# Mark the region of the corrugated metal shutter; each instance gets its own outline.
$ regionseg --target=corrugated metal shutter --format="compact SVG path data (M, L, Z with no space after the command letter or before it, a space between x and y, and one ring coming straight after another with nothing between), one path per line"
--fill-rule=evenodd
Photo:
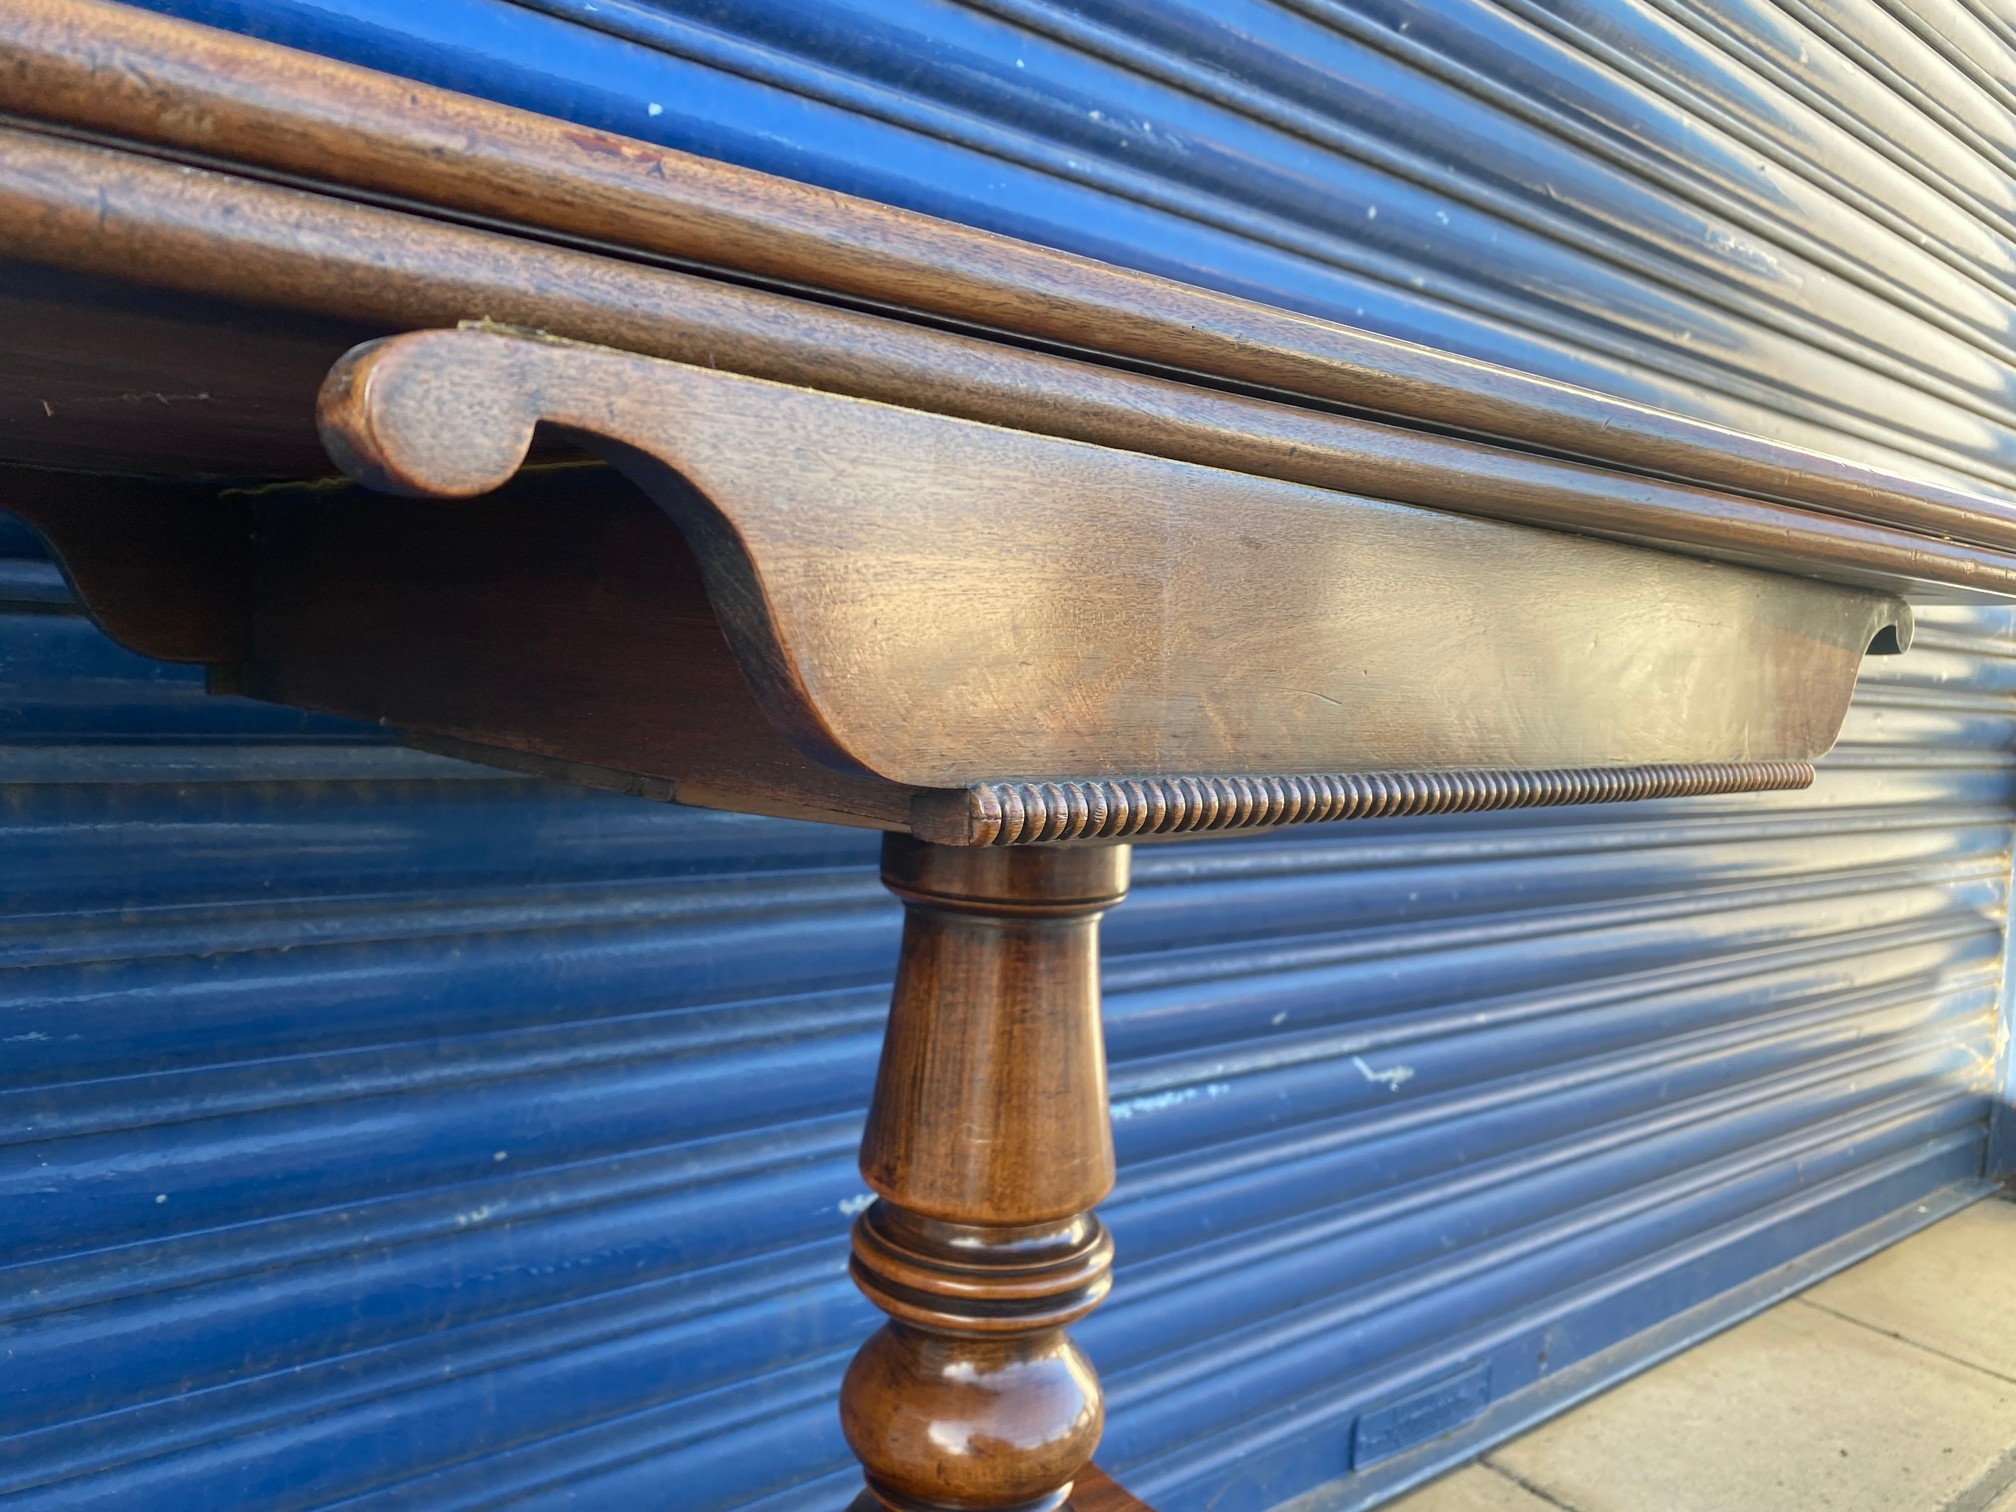
M1881 6L1675 0L1192 0L431 0L148 0L148 5L584 122L1349 322L1831 451L2008 487L2016 473L2016 373L2008 358L2016 275L2016 205L2006 188L2016 129L1991 80L2016 76L2016 29L1955 28L1984 85ZM1964 15L1957 4L1923 0L1925 14Z
M851 1164L895 942L867 836L580 795L416 757L352 727L200 696L193 676L118 653L63 608L53 572L17 541L4 564L4 947L5 1250L0 1495L25 1508L834 1508L852 1482L831 1410L840 1365L873 1318L843 1279L841 1235L861 1192ZM1106 1210L1122 1252L1115 1297L1081 1329L1112 1390L1106 1463L1168 1511L1249 1512L1323 1484L1352 1505L1980 1188L1993 1069L2016 783L2016 616L1938 609L1908 658L1872 663L1843 744L1810 794L1376 824L1142 850L1137 893L1109 922L1108 1016L1123 1183ZM2009 482L2015 134L2000 98L2006 28L1939 6L1462 4L940 4L181 0L156 6L1842 451Z
M896 924L861 834L647 805L472 774L283 713L201 697L192 676L120 653L56 605L54 572L13 558L0 645L9 709L0 875L10 879L0 1010L6 1077L0 1495L22 1508L832 1508L849 1481L831 1407L841 1363L872 1319L842 1275L842 1231L860 1196L851 1154L872 1069ZM1546 1379L1645 1328L1915 1204L1921 1217L1979 1189L2009 861L2016 628L2008 611L1932 612L1919 650L1877 668L1819 785L1807 795L1338 827L1274 838L1143 848L1136 896L1110 920L1109 1026L1123 1183L1107 1210L1123 1255L1115 1297L1082 1330L1113 1391L1108 1459L1169 1508L1257 1508L1408 1447L1388 1404L1432 1432Z

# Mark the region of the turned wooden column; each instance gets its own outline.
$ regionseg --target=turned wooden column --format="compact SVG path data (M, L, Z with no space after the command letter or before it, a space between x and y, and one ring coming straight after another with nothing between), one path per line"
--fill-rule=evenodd
M948 848L895 834L884 837L883 880L906 904L902 954L860 1168L879 1198L856 1222L852 1274L890 1320L856 1354L841 1390L842 1425L868 1476L865 1504L900 1511L1049 1512L1064 1505L1100 1438L1104 1409L1096 1375L1065 1330L1106 1294L1112 1243L1092 1210L1111 1188L1114 1173L1099 1006L1097 933L1101 913L1125 896L1130 849L1123 845Z

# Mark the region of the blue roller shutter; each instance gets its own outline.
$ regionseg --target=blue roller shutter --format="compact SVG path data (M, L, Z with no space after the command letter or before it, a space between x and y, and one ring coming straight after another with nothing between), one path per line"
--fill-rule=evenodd
M148 0L159 9L628 134L1321 315L1826 450L2008 489L2016 446L2016 369L2008 360L2016 213L2000 180L2016 148L2006 108L1880 8L1548 0L1078 0L431 0ZM2016 45L1983 33L1984 67L2016 77Z
M353 728L200 695L193 676L121 653L67 612L48 564L14 557L0 638L8 711L0 875L9 879L0 1010L6 1077L0 1495L25 1508L832 1507L849 1478L831 1409L840 1364L872 1319L842 1275L844 1225L863 1198L851 1155L875 1053L896 927L862 834L655 806L492 776L403 752ZM1873 664L1843 744L1810 794L1329 828L1273 838L1142 848L1137 893L1109 922L1108 1017L1123 1182L1107 1209L1123 1256L1114 1298L1083 1329L1113 1393L1108 1459L1167 1508L1257 1508L1360 1468L1366 1486L1461 1450L1460 1433L1409 1454L1408 1434L1530 1411L1531 1391L1648 1329L1833 1245L1844 1255L1981 1191L2009 858L2015 629L2009 611L1939 611L1907 658Z
M202 695L192 674L125 655L90 630L24 532L0 561L2 1098L0 1497L29 1508L833 1509L852 1482L831 1410L840 1365L875 1318L844 1281L842 1234L863 1193L851 1163L896 937L867 836L579 794L416 756L358 728ZM1927 609L1917 650L1870 666L1842 745L1811 793L1334 827L1268 838L1142 848L1135 896L1109 922L1108 1021L1123 1181L1106 1211L1122 1253L1114 1298L1081 1328L1112 1392L1105 1463L1169 1512L1253 1512L1319 1487L1324 1506L1363 1505L1480 1442L1985 1189L2016 782L2016 617L2004 610ZM1934 6L1435 4L674 4L183 0L156 7L1407 336L1827 449L2007 486L2013 133L1996 94L2001 32L1945 25Z

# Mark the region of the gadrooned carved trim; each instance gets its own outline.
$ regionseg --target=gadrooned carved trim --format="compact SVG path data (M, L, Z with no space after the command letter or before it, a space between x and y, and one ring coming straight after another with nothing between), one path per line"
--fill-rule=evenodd
M1538 770L1360 773L1239 777L1155 777L1056 782L992 782L918 798L913 828L920 838L959 845L1014 845L1066 840L1197 833L1330 821L1805 788L1814 780L1814 767L1805 761L1680 764Z

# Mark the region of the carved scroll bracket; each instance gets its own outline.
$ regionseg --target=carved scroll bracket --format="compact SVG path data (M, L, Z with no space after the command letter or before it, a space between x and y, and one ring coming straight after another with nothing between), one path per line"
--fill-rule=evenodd
M1865 591L1488 520L1470 519L569 343L463 329L417 333L357 349L331 375L321 404L325 439L346 470L382 489L451 499L482 495L510 479L540 426L552 427L615 462L677 523L698 562L707 597L764 718L812 763L847 780L896 788L920 832L954 845L1175 833L1331 818L1794 786L1835 738L1863 653L1908 638L1908 610Z

